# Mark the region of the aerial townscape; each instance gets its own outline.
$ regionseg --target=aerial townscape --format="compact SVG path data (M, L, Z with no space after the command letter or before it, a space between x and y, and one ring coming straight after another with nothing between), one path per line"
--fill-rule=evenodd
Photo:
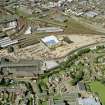
M105 105L105 0L0 0L0 105Z

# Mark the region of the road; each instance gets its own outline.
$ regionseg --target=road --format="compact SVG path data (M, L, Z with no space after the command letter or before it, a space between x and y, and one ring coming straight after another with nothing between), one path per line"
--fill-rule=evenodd
M68 59L69 56L82 49L86 48L90 48L91 46L91 48L95 46L95 45L98 46L96 45L101 45L105 43L105 41L101 42L94 43L80 47L76 49L71 51L67 54L62 57L55 59L51 60L54 62L58 61L59 62L61 63L58 63L59 64L54 67L53 65L51 69L50 67L50 69L45 67L47 70L47 71L51 70L60 66L60 64ZM50 62L50 60L47 60L47 62ZM48 66L48 65L47 64L47 66Z

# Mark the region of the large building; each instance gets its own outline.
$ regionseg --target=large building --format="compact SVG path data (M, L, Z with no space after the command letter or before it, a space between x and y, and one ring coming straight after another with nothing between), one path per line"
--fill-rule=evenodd
M18 43L18 40L12 40L8 37L3 37L5 38L1 38L0 41L0 47L3 48L14 44Z
M14 74L15 75L17 76L15 77L34 77L36 75L44 73L43 72L42 70L41 72L42 62L43 61L37 60L21 60L17 62L1 62L0 67L1 70L5 72L5 71L9 71L9 72Z
M79 101L79 105L101 105L99 101L94 98L83 98L85 99L80 98Z
M48 36L46 37L41 39L43 43L49 47L56 46L58 43L59 45L59 40L54 36Z
M62 29L58 27L46 27L42 28L37 28L37 32L43 32L54 33L59 32L63 32L63 29Z

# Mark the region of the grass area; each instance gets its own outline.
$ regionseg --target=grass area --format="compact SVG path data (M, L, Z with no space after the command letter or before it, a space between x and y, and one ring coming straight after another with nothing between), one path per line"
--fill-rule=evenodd
M38 88L40 93L41 93L47 90L48 88L47 84L48 82L48 78L47 77L43 79L39 79L37 82Z
M65 26L66 24L65 33L70 34L102 34L102 33L95 31L88 27L83 25L83 24L80 23L73 19L69 19L68 22L66 22Z
M69 18L67 22L59 22L54 20L48 19L38 19L30 18L29 21L31 19L32 22L33 20L36 21L40 21L44 23L51 24L53 26L59 26L64 29L64 33L69 34L104 34L97 31L93 30L90 28L78 22L73 19L70 18L70 20Z
M46 19L46 21L43 17L42 19L37 19L33 17L28 18L29 21L34 21L32 22L39 21L43 23L51 24L56 26L65 27L65 25L56 21L50 19Z
M30 15L25 11L27 10L23 10L19 8L18 9L17 7L15 12L18 16L29 17Z
M42 104L40 105L48 105L48 102L42 102Z
M92 92L94 92L98 94L101 100L102 104L103 105L105 105L105 84L104 86L101 82L95 81L96 82L91 82L89 85Z
M59 93L57 96L56 94L53 98L55 99L53 100L58 100L62 99L62 97Z

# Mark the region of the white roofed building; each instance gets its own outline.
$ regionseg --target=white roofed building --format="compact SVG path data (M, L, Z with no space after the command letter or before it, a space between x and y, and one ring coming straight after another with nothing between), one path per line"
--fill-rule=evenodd
M57 32L63 32L63 29L62 29L58 27L46 27L44 28L37 28L37 31L40 32L52 32L50 33Z
M43 43L49 47L55 46L59 44L59 40L54 36L48 36L46 37L41 39Z
M101 105L98 99L97 101L95 98L91 97L89 98L82 98L84 99L80 98L78 99L79 103L79 105Z
M93 11L89 11L87 12L83 15L91 18L92 18L98 15L99 14Z
M16 28L17 24L17 21L13 21L9 23L9 27L12 28Z

